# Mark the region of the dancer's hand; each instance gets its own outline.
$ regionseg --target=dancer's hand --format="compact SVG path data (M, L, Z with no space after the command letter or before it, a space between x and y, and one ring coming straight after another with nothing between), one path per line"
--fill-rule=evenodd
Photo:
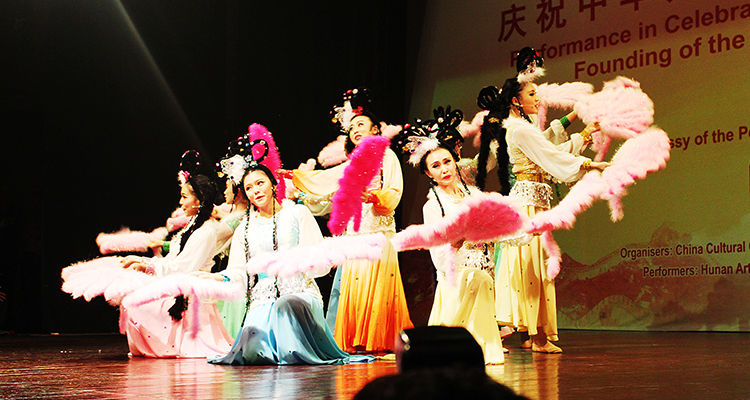
M134 264L142 264L142 257L136 256L127 256L120 260L120 265L124 268L129 268Z
M283 178L292 179L293 179L294 173L293 175L293 171L284 169L277 169L276 171L279 176Z
M588 131L590 135L591 134L595 132L597 132L601 130L600 122L598 121L593 121L586 125L584 131Z
M197 277L203 279L212 279L218 281L224 281L224 275L216 273L212 273L203 271L195 271L189 274L192 276Z
M612 165L611 162L600 162L592 161L590 164L590 169L597 169L601 171L602 171L606 168Z

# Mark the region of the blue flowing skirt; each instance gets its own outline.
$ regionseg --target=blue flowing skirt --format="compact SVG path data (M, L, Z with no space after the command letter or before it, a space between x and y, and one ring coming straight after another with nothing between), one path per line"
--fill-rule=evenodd
M354 362L373 362L375 357L363 356L351 356L340 349L336 343L324 317L322 301L308 294L302 293L282 296L274 302L254 307L247 311L242 329L229 353L224 356L207 358L210 363L231 365L298 364L344 364Z

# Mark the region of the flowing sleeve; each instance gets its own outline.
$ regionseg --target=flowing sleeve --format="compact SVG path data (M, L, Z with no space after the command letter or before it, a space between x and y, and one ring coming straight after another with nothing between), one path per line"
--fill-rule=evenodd
M344 170L349 163L348 161L334 167L323 170L304 171L297 169L293 170L293 177L292 182L297 189L303 192L318 196L326 195L335 192L338 188L338 182L343 176Z
M227 277L232 282L239 282L246 288L248 277L246 270L246 258L244 242L244 236L246 220L243 220L235 230L231 242L227 268L220 273Z
M452 251L450 244L445 244L439 246L430 248L429 250L432 262L437 270L443 272L447 271L447 265L445 265L448 259L448 252ZM427 225L435 223L439 221L443 218L439 206L435 200L431 198L427 201L423 207L423 216L424 224Z
M403 190L403 178L399 160L395 153L391 149L386 149L383 164L383 189L370 191L375 198L373 205L373 209L381 215L390 215L399 204Z
M297 219L299 226L299 246L313 245L323 241L323 236L317 223L311 212L305 207L301 205L295 205L297 212ZM319 267L306 272L309 276L314 278L326 275L330 271L331 267L332 266Z
M154 260L153 265L155 275L159 277L175 273L188 273L201 270L209 272L213 263L213 259L218 238L216 230L211 221L206 221L201 227L195 230L184 245L181 252L172 257L171 255L179 250L174 247L167 257Z
M551 142L556 145L563 143L569 140L567 133L563 125L559 120L555 119L550 123L550 127L543 132L545 138Z
M519 149L523 152L525 156L538 165L545 171L557 179L564 182L572 182L580 179L586 171L581 171L581 164L589 158L578 155L571 154L576 148L574 140L582 142L582 138L575 138L556 146L549 141L536 129L530 126L521 125L512 130L512 140Z

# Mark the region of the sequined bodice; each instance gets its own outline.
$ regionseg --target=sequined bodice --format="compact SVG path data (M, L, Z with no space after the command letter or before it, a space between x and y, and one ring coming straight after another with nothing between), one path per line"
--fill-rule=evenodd
M250 277L250 291L249 296L251 308L263 304L272 302L280 296L298 293L306 293L322 300L319 288L313 279L304 273L300 273L287 278L280 278L269 276L264 272L256 276ZM258 215L250 216L249 224L245 232L250 257L274 251L273 243L274 231L273 233L274 223L273 218L263 218ZM299 242L299 224L296 211L293 206L283 207L276 215L276 235L280 251L297 246Z

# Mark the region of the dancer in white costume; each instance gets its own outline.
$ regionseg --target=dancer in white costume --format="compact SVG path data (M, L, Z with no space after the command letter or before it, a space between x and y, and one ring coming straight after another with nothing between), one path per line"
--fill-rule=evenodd
M610 163L596 162L580 154L591 141L591 135L599 129L598 122L592 122L579 134L573 134L568 141L555 145L549 140L550 134L542 131L532 120L531 116L537 114L541 100L532 81L537 76L541 76L541 57L532 57L526 69L517 76L506 80L501 91L494 90L494 97L490 101L496 102L506 114L497 116L503 120L500 135L506 139L508 156L517 180L509 194L526 212L529 217L549 208L552 191L548 181L574 182L580 179L588 169L605 169ZM539 236L524 235L503 248L496 280L498 322L528 333L531 343L525 342L521 346L543 353L559 353L563 351L550 341L558 341L556 298L554 280L547 277L545 261L547 256L542 248Z
M194 299L178 296L131 308L121 307L121 328L127 335L130 351L133 356L162 357L205 357L225 353L230 348L233 341L222 323L215 301ZM180 175L181 193L180 205L191 220L172 240L169 253L163 258L146 258L134 256L125 257L121 262L123 267L151 274L160 277L172 274L200 271L210 271L214 264L214 257L224 245L225 240L219 240L224 234L226 226L210 217L218 194L215 181L205 173L199 174L200 161L196 152L186 152L183 156ZM197 333L191 331L194 314L186 311L190 307L199 307L200 327Z
M493 277L494 263L492 243L471 244L460 241L431 248L430 255L437 271L437 286L428 325L464 326L474 337L483 349L485 362L489 364L500 364L504 362L503 348L494 310L495 297ZM454 151L462 139L456 128L463 118L460 110L445 110L441 107L435 111L436 120L423 123L418 120L397 137L403 150L410 153L409 163L419 166L421 172L430 177L432 188L423 209L424 223L428 225L436 223L449 214L464 200L473 194L480 193L479 189L465 184L457 169L458 154Z

